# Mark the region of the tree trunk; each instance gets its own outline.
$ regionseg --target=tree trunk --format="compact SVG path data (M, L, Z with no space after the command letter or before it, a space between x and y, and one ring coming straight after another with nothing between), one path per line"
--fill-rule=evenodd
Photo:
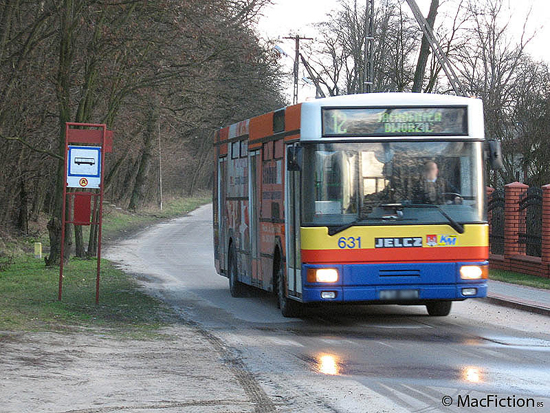
M93 54L87 63L85 70L84 83L82 87L82 97L79 102L75 121L82 123L89 123L91 119L93 103L97 84L96 81L98 74L98 69L97 60ZM87 255L84 242L82 226L74 225L75 247L75 255L80 258L85 258ZM103 15L97 21L92 44L94 45L99 40L103 24ZM96 243L92 257L97 254L97 236L89 238ZM88 250L90 249L90 245L88 245ZM101 184L104 186L104 182Z
M148 177L151 166L153 146L155 134L155 126L158 120L158 114L154 105L152 105L148 114L146 129L144 133L144 145L134 186L129 205L129 210L137 210L145 198L145 191Z
M75 256L80 258L84 258L86 257L86 253L83 239L83 235L82 226L80 225L74 225L75 245Z
M210 147L209 143L209 139L202 136L201 146L199 150L199 161L194 170L191 177L191 183L188 190L188 195L193 195L195 192L197 187L197 183L202 174L203 167L207 160L211 158L209 148Z
M87 257L93 257L97 256L98 246L98 233L99 225L91 225L90 230L88 244ZM97 223L99 219L99 199L96 198L96 201L94 201L92 209L92 220Z
M73 22L74 17L72 14L74 10L74 5L72 0L65 0L61 13L59 36L59 61L56 86L56 92L59 110L59 121L58 152L61 156L65 157L65 123L70 120L70 76L74 53ZM50 253L46 261L47 266L58 265L60 260L61 246L61 222L63 199L63 188L65 184L64 167L63 161L58 161L53 212L48 227L50 242ZM65 233L65 240L64 259L67 260L70 255L71 237L70 225L67 225Z
M25 183L24 179L22 177L20 184L20 202L18 218L18 226L20 231L24 234L28 234L28 195L26 190Z
M425 35L423 35L418 59L414 77L414 81L412 89L412 92L419 93L422 91L422 86L423 84L426 67L430 52L430 46L428 40ZM433 29L439 5L439 0L431 0L430 10L426 19L429 26Z

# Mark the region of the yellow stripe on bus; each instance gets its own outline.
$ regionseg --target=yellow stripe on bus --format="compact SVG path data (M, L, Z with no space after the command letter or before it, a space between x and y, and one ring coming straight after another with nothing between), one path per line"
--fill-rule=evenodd
M457 239L448 245L450 246L463 247L486 247L489 245L488 238L488 224L468 224L464 226L465 230L463 234L459 234L447 225L414 225L406 226L402 225L388 226L354 226L332 236L328 236L328 227L301 227L301 248L305 250L317 250L340 249L338 243L341 237L350 238L361 238L361 249L366 249L375 248L375 238L409 238L421 237L423 241L423 247L429 247L428 241L435 239L439 246L447 246L441 241Z

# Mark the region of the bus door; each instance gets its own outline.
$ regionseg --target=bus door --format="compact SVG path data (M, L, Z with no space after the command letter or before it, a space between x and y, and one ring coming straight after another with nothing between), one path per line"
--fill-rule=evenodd
M218 159L218 169L217 173L218 177L217 210L218 215L217 219L219 224L218 229L218 257L220 261L220 265L221 269L226 270L227 254L227 247L226 243L227 239L227 218L223 212L226 211L226 192L227 158L223 157Z
M288 290L290 295L300 297L302 292L301 263L300 221L301 199L301 170L298 159L301 148L296 144L291 144L287 146L287 162L285 162L285 232Z
M258 166L260 159L260 151L257 150L249 152L249 202L250 238L251 266L251 273L252 283L255 285L260 283L262 278L261 273L260 246L260 228L259 215L260 205L259 203L261 186L260 175L260 169Z

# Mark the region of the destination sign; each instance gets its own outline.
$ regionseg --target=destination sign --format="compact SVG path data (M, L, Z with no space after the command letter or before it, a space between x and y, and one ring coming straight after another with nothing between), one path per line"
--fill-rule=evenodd
M378 136L382 137L393 136L462 136L468 134L467 115L467 107L395 107L391 108L322 108L322 115L323 137L343 137Z

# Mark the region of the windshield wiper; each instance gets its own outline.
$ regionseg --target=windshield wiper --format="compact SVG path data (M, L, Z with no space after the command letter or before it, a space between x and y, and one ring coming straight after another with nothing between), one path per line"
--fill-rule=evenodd
M429 204L403 204L402 207L419 208L437 209L440 214L444 216L449 222L449 224L456 232L460 234L464 233L464 226L460 223L456 221L450 216L442 209L441 209L439 205Z
M328 227L328 235L331 236L343 231L363 221L365 221L374 218L370 218L362 217L364 218L359 218L353 221L346 224L344 224L338 227Z

